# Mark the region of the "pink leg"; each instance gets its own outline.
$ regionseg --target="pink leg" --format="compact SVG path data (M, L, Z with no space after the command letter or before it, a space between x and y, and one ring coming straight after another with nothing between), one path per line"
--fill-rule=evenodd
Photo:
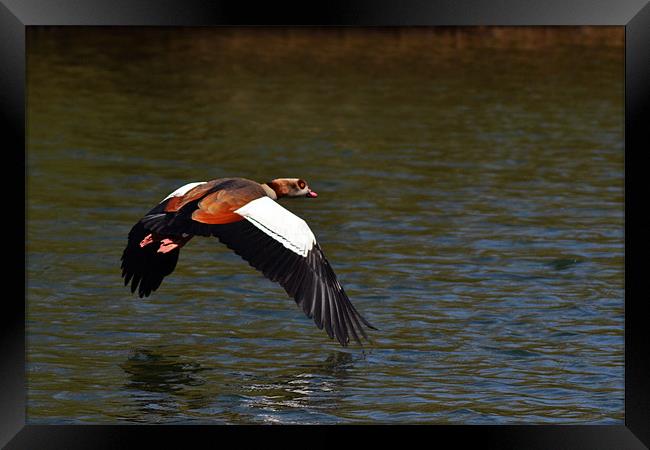
M148 245L152 243L153 243L154 239L152 234L148 234L140 243L140 247L143 248Z
M192 237L191 235L184 238L180 237L167 238L160 240L160 246L157 252L160 253L167 253L177 248L183 247Z
M172 240L167 238L160 241L160 246L157 252L160 253L167 253L173 250L178 247L180 246Z

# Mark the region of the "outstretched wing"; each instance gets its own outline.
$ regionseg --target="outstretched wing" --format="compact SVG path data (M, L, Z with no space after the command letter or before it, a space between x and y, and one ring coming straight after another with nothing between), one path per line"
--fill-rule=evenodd
M245 220L221 226L214 234L225 244L268 278L280 284L302 309L309 318L313 318L319 329L324 328L330 338L336 338L344 347L352 338L360 344L359 334L367 339L362 323L369 328L376 329L361 316L349 299L317 242L312 232L304 221L268 197L263 197L252 201L234 212L242 216Z
M165 277L173 272L176 266L179 255L179 247L167 253L159 253L157 245L140 246L140 242L151 232L146 230L142 223L138 222L131 230L128 236L128 243L122 255L122 261L121 268L125 286L131 282L131 292L134 293L137 289L139 297L148 296L159 287Z
M152 230L146 226L147 218L159 215L164 215L166 210L177 204L189 194L204 189L205 182L194 182L183 186L170 194L157 205L142 219L135 224L129 232L127 245L123 252L121 259L121 268L125 286L131 283L130 289L132 293L138 291L139 297L148 296L159 287L165 277L173 272L178 261L180 249L178 248L166 253L157 252L159 247L155 242L143 247L141 243L148 235L152 234ZM165 236L157 235L157 241Z

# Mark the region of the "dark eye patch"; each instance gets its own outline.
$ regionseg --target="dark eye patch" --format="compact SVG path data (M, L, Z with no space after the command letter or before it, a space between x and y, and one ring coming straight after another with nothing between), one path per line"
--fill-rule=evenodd
M300 189L303 189L305 186L306 185L304 181L300 180L298 184Z

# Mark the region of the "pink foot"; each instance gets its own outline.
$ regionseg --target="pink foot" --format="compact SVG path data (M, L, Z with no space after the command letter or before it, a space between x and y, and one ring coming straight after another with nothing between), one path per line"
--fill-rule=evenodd
M157 252L160 253L167 253L179 247L179 244L176 243L172 240L167 238L160 241L160 246Z
M143 248L153 242L153 238L152 234L148 234L140 243L140 247Z

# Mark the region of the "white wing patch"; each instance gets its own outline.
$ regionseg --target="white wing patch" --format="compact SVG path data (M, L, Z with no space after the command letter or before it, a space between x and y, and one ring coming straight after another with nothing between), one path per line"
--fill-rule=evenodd
M171 193L161 201L161 203L166 200L172 197L176 197L184 195L186 193L193 188L201 184L203 184L206 182L194 182L185 185L179 188L173 192Z
M286 248L306 258L308 253L313 247L316 241L315 237L310 229L304 220L284 208L269 197L262 197L248 203L234 212L242 216L256 227L272 238L279 242Z

